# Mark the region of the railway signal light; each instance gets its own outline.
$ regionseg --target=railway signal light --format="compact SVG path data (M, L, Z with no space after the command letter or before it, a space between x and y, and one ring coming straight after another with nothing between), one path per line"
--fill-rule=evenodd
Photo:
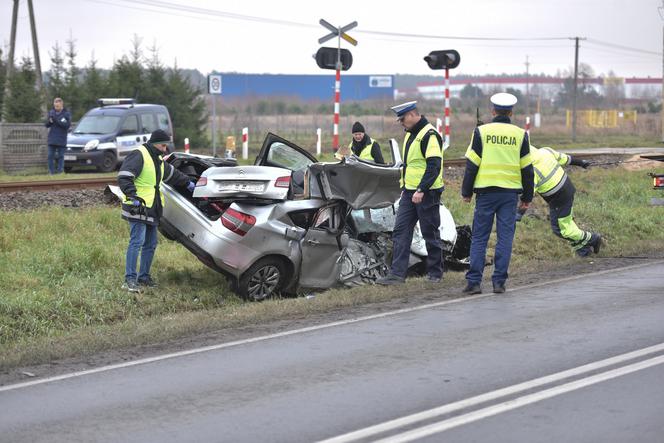
M424 59L427 63L430 69L436 70L443 69L451 69L455 68L459 65L460 61L460 57L459 53L455 50L440 50L430 52L429 55L425 56Z
M322 69L336 69L338 53L339 51L340 55L341 69L345 71L349 69L352 65L353 60L351 52L346 49L342 49L327 47L321 47L315 55L315 59L318 66Z

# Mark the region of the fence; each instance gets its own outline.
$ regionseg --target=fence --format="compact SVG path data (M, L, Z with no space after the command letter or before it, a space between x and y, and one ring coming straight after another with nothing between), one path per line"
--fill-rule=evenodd
M636 125L637 121L637 111L633 110L626 111L610 110L579 110L577 113L581 123L586 126L596 128L615 128L619 126L619 124L629 122ZM571 110L566 110L566 126L571 127Z
M28 169L39 168L45 168L47 160L47 130L42 124L28 123L0 123L0 169L7 173L14 173Z

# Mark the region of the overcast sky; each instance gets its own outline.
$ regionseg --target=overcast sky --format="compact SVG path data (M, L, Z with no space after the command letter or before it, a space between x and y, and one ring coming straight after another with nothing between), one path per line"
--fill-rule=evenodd
M662 76L662 19L658 11L664 0L440 0L432 2L336 0L322 1L256 0L234 1L190 0L33 0L43 69L50 67L49 52L57 40L62 46L71 34L77 44L79 66L87 64L93 53L100 67L110 68L114 60L130 51L132 35L138 34L146 48L156 43L164 64L197 69L206 74L213 70L225 72L322 74L311 57L320 46L316 40L329 32L318 24L320 17L338 26L357 20L359 26L348 33L360 42L356 48L343 41L341 46L352 50L354 62L349 74L432 74L422 59L430 50L457 49L461 55L461 64L452 74L525 73L526 56L530 62L530 72L553 74L570 69L574 59L574 42L564 38L577 36L589 39L581 42L580 61L591 65L597 74L605 74L612 70L619 76ZM26 0L20 0L16 58L32 55ZM9 40L13 0L0 0L0 39L6 50ZM478 40L439 38L421 38L380 34L375 31L396 34L413 34L447 37L515 38L520 40ZM541 40L545 38L563 38L559 40ZM605 43L632 48L623 49Z

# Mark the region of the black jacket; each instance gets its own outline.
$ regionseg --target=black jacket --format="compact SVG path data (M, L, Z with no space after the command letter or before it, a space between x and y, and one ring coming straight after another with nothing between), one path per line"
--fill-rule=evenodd
M64 107L62 111L57 112L52 108L48 113L47 119L45 123L45 127L50 128L48 135L47 144L51 146L65 147L67 144L67 134L71 124L71 113Z
M134 181L140 174L143 168L143 157L140 151L137 149L129 153L122 164L118 176L118 184L123 193L130 199L135 197L137 192ZM162 153L148 142L142 146L146 146L155 166L158 184L162 181L179 189L183 192L188 192L185 188L191 180L188 176L175 169L169 163L164 163L164 178L161 177L161 165L163 161L161 157ZM163 212L161 203L159 186L157 189L154 203L151 208L145 208L145 214L131 214L139 211L130 204L122 203L122 217L127 220L143 222L152 225L158 225Z
M463 180L461 193L463 197L468 197L472 196L473 192L482 193L513 191L521 194L521 200L525 202L531 202L533 198L534 188L534 171L532 165L526 167L521 169L521 174L522 190L510 190L496 186L479 189L474 189L474 181L480 168L467 159L465 172ZM480 158L482 155L482 144L479 129L475 127L471 149L475 151ZM521 157L530 153L530 144L527 132L524 137L520 151ZM510 117L497 115L498 116L494 117L493 122L504 123L511 123Z

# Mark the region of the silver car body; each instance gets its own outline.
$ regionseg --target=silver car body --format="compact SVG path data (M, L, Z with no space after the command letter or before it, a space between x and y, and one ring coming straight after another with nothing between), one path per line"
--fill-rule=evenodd
M230 277L239 293L248 299L261 299L273 294L267 288L270 282L278 278L279 284L276 290L293 293L302 288L328 288L341 284L359 284L374 280L388 272L388 250L394 222L394 203L400 195L398 161L389 166L381 166L352 157L333 163L320 163L308 152L273 134L268 134L254 166L211 165L212 160L177 154L166 160L183 172L187 172L199 181L193 195L162 183L162 192L166 201L160 229L164 235L183 244L208 266ZM413 263L421 261L423 241L415 235Z

